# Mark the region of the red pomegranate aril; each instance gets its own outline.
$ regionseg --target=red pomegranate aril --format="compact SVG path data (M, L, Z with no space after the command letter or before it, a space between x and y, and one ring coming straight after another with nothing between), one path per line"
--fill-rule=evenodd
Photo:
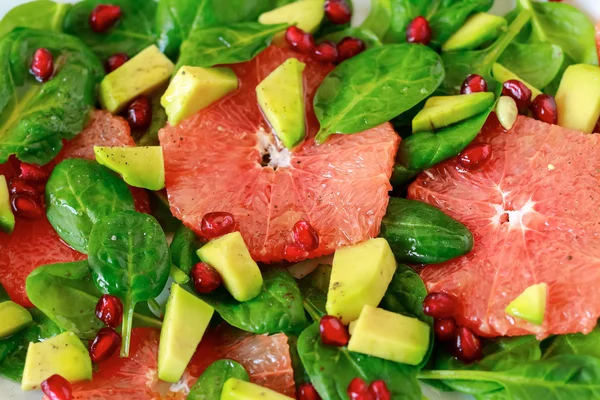
M303 260L307 258L310 253L304 249L301 245L294 243L285 246L284 251L284 257L287 261L294 262L298 262Z
M324 5L325 13L328 19L334 24L345 24L351 22L352 12L351 8L346 0L326 0Z
M320 323L320 332L321 340L324 344L329 345L341 347L347 345L349 340L349 333L347 327L343 324L339 318L330 315L326 315L321 318Z
M457 307L457 303L454 297L445 293L437 292L429 293L425 298L423 302L423 310L425 314L434 318L448 318L453 317L456 311Z
M539 94L533 101L530 108L532 112L533 117L538 120L550 124L558 124L558 116L557 105L554 97L546 94Z
M406 32L406 36L407 42L412 43L417 43L425 45L429 45L431 38L431 29L427 19L422 16L418 16L412 20L408 26Z
M22 162L20 165L20 171L21 171L19 176L24 179L30 181L38 182L42 182L47 180L49 176L49 172L46 171L43 167L33 164L26 163Z
M502 90L502 95L512 97L515 101L520 112L525 111L529 106L531 102L532 92L524 83L518 80L515 79L504 82Z
M71 383L60 375L55 374L51 376L47 379L41 383L41 390L46 396L49 400L72 400L72 387Z
M369 387L369 391L375 396L375 400L391 400L391 394L384 380L378 380L373 382L372 382Z
M313 59L314 59L320 62L328 63L332 63L336 61L338 57L338 52L337 45L330 41L325 41L318 44L313 51L312 55Z
M492 148L491 145L484 143L472 143L459 154L459 162L462 167L466 169L473 170L478 168L484 164L490 157L492 152Z
M100 4L94 8L89 17L89 23L92 30L97 33L101 33L105 32L109 29L120 19L121 15L121 8L116 5L104 4Z
M138 129L143 129L147 128L150 124L152 119L152 107L150 102L146 96L140 96L133 101L129 106L127 112L127 119L131 128Z
M220 275L216 269L210 265L204 262L200 262L195 264L191 272L193 282L195 290L199 293L205 294L210 293L217 289L222 283L222 279Z
M36 196L32 194L25 192L19 192L11 195L11 204L14 212L16 216L26 219L36 219L41 218L44 214L44 207L42 201Z
M106 360L112 356L119 348L121 344L121 336L112 328L107 327L100 330L90 346L90 355L93 362L98 363Z
M290 47L298 52L307 54L311 52L315 47L315 42L314 37L310 34L295 26L292 26L287 29L285 34L285 38Z
M235 230L235 221L233 215L227 212L212 212L204 215L201 221L200 228L201 234L204 239L208 240L216 238L232 232Z
M121 324L123 315L123 306L121 300L117 297L112 295L104 294L98 301L95 309L95 313L98 319L105 323L109 327L115 328Z
M123 53L118 53L113 55L108 58L105 64L105 69L107 73L113 72L115 70L120 67L126 62L129 60L129 56Z
M317 232L310 223L304 220L300 220L293 226L292 233L293 239L295 243L299 245L305 250L311 252L319 247L319 236Z
M30 71L39 82L45 82L49 80L52 76L54 71L53 55L48 49L40 48L35 51L30 68Z
M297 390L296 396L296 400L321 400L320 396L312 384L308 383L299 386Z
M468 363L476 361L482 358L482 346L481 339L469 329L465 327L461 327L457 329L455 339L455 354L458 359L464 362Z
M483 92L487 92L488 88L487 82L485 80L481 75L475 74L469 74L462 84L460 94L469 94Z
M347 393L351 400L375 400L374 394L368 390L369 388L365 381L357 377L352 380L349 385L347 389Z
M364 42L358 38L350 37L345 37L338 43L337 47L338 51L338 55L337 62L340 63L344 61L357 55L366 50L366 46Z
M437 339L441 341L445 342L449 341L453 339L456 331L456 324L453 318L446 318L444 319L436 319L434 322L434 331Z
M44 191L44 183L38 183L26 180L22 178L17 177L10 180L9 183L9 190L11 194L28 193L34 196L41 196Z

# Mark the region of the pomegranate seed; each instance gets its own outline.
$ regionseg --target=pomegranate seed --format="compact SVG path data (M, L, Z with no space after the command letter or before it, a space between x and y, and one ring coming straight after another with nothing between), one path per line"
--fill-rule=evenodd
M113 55L108 58L105 64L105 69L107 73L113 72L115 70L120 67L126 62L129 60L129 56L123 53L118 53Z
M480 132L480 135L486 135L499 129L500 129L504 130L499 121L497 115L495 111L492 111L486 120Z
M121 324L123 315L123 306L121 301L118 297L106 294L101 296L97 303L95 310L95 313L98 319L105 323L109 327L115 328Z
M293 227L292 234L294 242L299 245L305 250L311 252L319 247L319 236L316 230L312 226L309 222L303 220L299 220Z
M312 54L313 58L319 62L332 63L336 61L338 57L338 52L337 45L330 41L324 41L324 42L317 44Z
M533 101L530 107L534 118L543 122L550 124L558 124L558 118L557 105L555 101L554 97L546 94L539 94Z
M39 82L45 82L49 80L54 72L54 68L53 57L50 51L44 48L40 48L35 51L30 68L30 71L35 77Z
M28 193L35 196L39 196L43 194L44 190L44 184L28 181L22 178L17 178L10 179L9 183L10 193L13 194L24 193Z
M129 106L127 112L128 117L128 121L131 127L135 129L143 129L147 128L150 124L152 119L152 107L148 98L144 96L140 96L133 101Z
M432 317L437 318L448 318L452 317L455 313L457 308L456 300L452 296L445 293L438 292L436 293L431 293L426 296L423 302L423 309L425 314Z
M391 394L384 380L378 380L373 382L372 382L369 387L369 391L375 396L375 400L391 400Z
M36 219L41 218L44 214L44 207L42 202L38 198L38 197L26 192L19 192L21 193L16 193L11 196L11 203L14 213L19 217L26 219Z
M407 42L428 45L431 39L431 29L427 19L422 16L418 16L414 18L408 26L406 32L406 36Z
M93 362L98 363L106 360L111 357L120 346L121 344L121 336L112 328L108 327L100 329L100 330L90 346L90 355Z
M345 24L351 22L352 12L350 6L346 0L326 0L324 8L327 18L334 24Z
M370 392L368 386L365 381L360 378L354 378L350 383L347 389L347 393L351 400L375 400L374 394Z
M106 4L100 4L94 8L89 17L89 23L92 30L97 33L103 33L109 29L120 19L121 15L121 9L119 6Z
M472 143L459 154L459 161L460 165L466 169L473 170L478 168L486 162L490 158L492 151L491 145L483 143Z
M294 243L293 244L289 244L285 246L284 251L284 258L288 261L294 262L298 262L303 260L307 258L310 253L304 249L301 245Z
M285 38L289 45L295 50L301 53L310 53L314 49L315 45L314 37L309 33L306 32L301 29L294 26L292 26L287 29L285 34Z
M337 46L338 50L338 57L337 62L340 63L359 54L367 49L363 41L357 38L349 37L345 37L339 42Z
M349 338L349 334L348 330L341 321L341 320L333 316L327 315L322 317L320 321L320 334L322 342L327 345L337 346L339 347L347 345Z
M191 272L192 277L194 286L196 291L203 294L210 293L217 289L222 283L222 279L220 275L215 268L204 262L200 262L195 264Z
M514 79L504 82L502 90L502 95L512 97L515 101L520 112L525 111L529 106L531 102L532 93L530 89L522 82Z
M296 397L297 400L321 400L320 396L312 384L308 383L299 386L297 390Z
M455 354L458 359L464 362L471 362L476 361L482 358L482 344L480 338L469 329L465 327L461 327L456 330L455 345Z
M434 331L437 338L441 341L449 341L453 339L455 334L456 328L456 324L453 318L447 318L445 319L436 319L434 322Z
M462 84L460 94L468 94L482 92L487 92L488 88L487 82L485 80L481 75L475 74L469 74Z
M26 180L37 182L41 182L47 180L49 176L49 172L48 172L42 167L32 164L22 162L20 165L20 177Z
M72 397L72 388L71 383L60 375L55 374L51 376L47 379L41 383L41 389L43 393L47 396L49 400L70 400Z
M201 235L207 240L213 239L235 231L235 221L232 214L225 212L212 212L204 215L201 221L201 228L200 226Z

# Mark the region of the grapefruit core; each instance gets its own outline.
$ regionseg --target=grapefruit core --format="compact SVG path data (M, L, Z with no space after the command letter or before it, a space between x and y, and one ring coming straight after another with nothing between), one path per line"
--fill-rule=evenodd
M264 263L285 260L284 247L292 242L292 227L300 220L306 220L318 231L320 246L306 255L311 258L331 253L337 248L366 240L377 235L388 203L389 180L400 139L388 123L362 133L332 136L323 145L316 145L314 139L319 126L312 108L312 99L319 84L332 68L295 52L271 46L251 61L231 66L240 80L240 89L175 126L167 126L158 133L164 151L166 184L172 213L199 235L202 217L209 212L222 211L233 214L253 258ZM304 143L291 151L278 147L270 128L260 112L254 89L270 72L292 56L307 64L304 73L307 110L307 137Z

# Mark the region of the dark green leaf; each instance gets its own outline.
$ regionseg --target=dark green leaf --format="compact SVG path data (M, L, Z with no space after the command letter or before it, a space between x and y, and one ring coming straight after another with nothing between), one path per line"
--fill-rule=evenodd
M7 292L1 284L0 285L0 302L2 302L10 300L10 297Z
M20 27L42 29L52 31L61 32L64 17L66 13L71 6L70 4L58 3L48 0L38 0L25 3L13 8L5 14L0 23L0 37L6 35L16 27Z
M390 178L390 182L395 190L407 184L413 180L421 171L419 170L412 170L408 169L400 163L396 163L393 168L392 177Z
M167 122L167 118L166 111L160 103L161 98L167 88L161 88L154 93L150 98L152 109L152 117L150 125L145 131L139 132L134 132L134 136L137 137L136 143L141 146L156 146L160 145L158 135L159 130L165 127Z
M504 52L499 59L498 62L517 75L535 87L541 90L547 86L558 74L564 60L564 54L560 47L547 43L526 44L512 43Z
M166 194L159 192L149 192L149 202L152 215L157 219L165 232L176 232L182 224L179 220L172 215Z
M212 400L219 399L224 385L227 380L231 378L235 378L244 381L249 382L249 375L242 365L232 360L218 360L210 365L202 374L191 389L191 390L186 400Z
M313 272L300 280L299 285L302 295L304 307L315 322L320 320L322 316L326 315L326 303L331 273L331 266L327 265L319 265Z
M368 48L377 47L382 45L380 39L371 31L367 29L363 28L347 28L342 30L333 32L326 35L321 38L324 40L329 40L333 42L337 43L346 37L352 37L357 38L362 40Z
M175 234L170 246L172 261L175 265L187 274L189 274L193 265L200 261L196 253L196 252L200 246L194 232L190 229L183 225L181 225Z
M583 334L579 333L575 334L560 335L549 339L550 345L544 350L542 358L547 359L555 356L568 354L577 355L588 355L600 359L600 327L596 327L593 331L588 334Z
M199 4L208 0L159 0L156 15L157 46L169 57L175 59L178 53L182 42L188 36L193 24Z
M47 218L61 238L72 247L80 252L87 253L89 236L93 226L99 219L120 211L135 210L133 198L127 186L120 177L107 168L93 161L81 159L67 159L56 166L49 179L46 188Z
M294 372L294 380L297 386L307 383L310 383L310 378L303 365L298 352L298 342L299 336L292 335L288 334L288 341L290 356L292 364L292 368Z

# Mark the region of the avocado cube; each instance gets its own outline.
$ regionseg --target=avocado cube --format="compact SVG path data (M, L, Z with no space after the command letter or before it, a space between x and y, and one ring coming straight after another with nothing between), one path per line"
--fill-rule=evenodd
M253 383L243 381L236 378L229 378L225 383L222 390L220 400L289 400L291 398L267 388L258 385Z
M151 45L139 53L113 72L109 73L101 82L99 92L99 97L101 105L113 114L119 113L125 107L138 96L148 94L163 84L167 82L173 73L174 65L155 45Z
M26 356L21 387L24 391L36 389L45 380L51 376L57 374L71 382L75 382L79 381L92 379L92 363L87 348L75 334L71 332L65 332L42 342L34 343L30 342Z
M558 117L558 125L566 128L580 131L586 133L592 133L596 124L600 117L600 67L586 64L570 65L566 70L563 76L558 90L555 97L557 105Z
M511 316L523 319L536 325L541 325L544 319L547 301L547 297L548 287L546 283L540 283L531 286L524 290L521 294L508 304L505 310L506 313Z
M495 79L502 84L503 83L509 80L518 80L522 82L532 91L532 101L539 95L543 93L538 89L502 65L498 63L494 63L492 70L492 74Z
M258 19L259 23L266 25L271 25L283 23L296 26L306 32L313 33L318 29L324 17L324 0L300 0L261 14Z
M365 305L377 306L381 301L389 285L396 270L396 262L388 242L382 238L375 238L353 246L340 248L335 252L333 262L327 297L326 308L327 313L341 319L343 323L347 324L357 319Z
M0 339L10 336L17 332L32 322L32 316L26 309L18 304L11 301L5 301L0 304L0 321L3 321L0 325Z
M252 258L244 241L240 233L236 231L210 241L198 250L197 254L201 261L206 262L217 270L221 276L224 286L237 301L244 302L250 300L260 294L263 284L263 280L259 267Z
M171 292L166 305L165 317L162 326L159 345L158 364L158 376L161 380L174 383L179 381L198 346L214 313L214 309L209 305L174 282L171 287Z
M10 202L10 196L8 187L6 179L4 175L0 175L0 230L9 234L13 232L15 224L15 219Z
M165 109L170 125L176 125L183 120L201 110L230 93L238 89L238 79L234 72L229 68L209 68L182 66L179 70L169 85L161 100L161 104Z
M498 37L503 30L507 27L507 22L505 18L487 13L481 12L470 17L459 30L454 33L442 46L442 51L446 52L448 51L471 50L475 49L481 45Z
M163 189L165 185L165 178L163 154L161 146L119 147L110 147L94 146L94 151L97 162L122 175L124 181L131 186L142 188L155 191Z
M305 107L303 80L303 72L306 65L294 58L290 58L283 63L267 76L256 88L258 102L265 117L279 139L287 149L291 149L302 142L306 134Z

